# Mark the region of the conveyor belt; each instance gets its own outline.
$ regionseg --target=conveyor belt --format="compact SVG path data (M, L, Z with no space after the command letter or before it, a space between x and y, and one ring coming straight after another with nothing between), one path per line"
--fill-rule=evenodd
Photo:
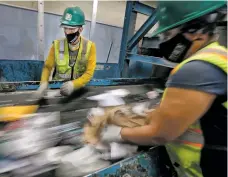
M121 86L99 87L90 87L81 90L77 92L69 98L63 97L58 97L50 98L46 100L43 100L38 111L39 112L48 112L61 111L61 117L63 121L62 123L68 123L73 121L82 120L86 115L89 108L97 106L97 102L94 102L86 99L87 97L95 95L102 93L107 90L110 90L123 88L129 90L131 93L131 95L126 97L125 100L128 103L143 101L147 100L146 93L154 89L155 88L159 88L159 85L153 84L148 85L135 85ZM25 92L2 93L0 93L0 106L21 105L35 104L35 102L31 100L32 91L23 91ZM158 103L160 98L152 100L152 104Z
M136 94L145 93L149 91L153 90L153 88L159 88L159 85L153 84L149 84L147 85L135 85L119 86L115 86L97 87L87 87L87 91L84 91L84 93L80 95L82 95L82 97L86 97L102 93L107 90L120 89L120 88L127 89L132 93L130 94ZM16 92L0 93L0 105L9 104L13 104L20 103L29 99L30 99L32 93L34 93L34 91L19 91L21 92ZM53 99L50 99L51 103L59 102L60 99L63 99L63 97L57 97ZM76 96L75 96L76 98L78 97Z
M121 88L128 89L132 94L124 99L128 103L144 101L148 100L146 93L156 88L160 88L159 85L152 84L154 85L138 85L122 86L100 87L89 87L88 90L82 90L79 95L74 97L69 100L63 97L57 97L50 99L46 100L46 103L43 103L38 111L39 112L45 112L60 111L61 115L61 124L64 124L78 121L82 125L84 121L89 108L96 106L97 103L86 99L86 97L96 95L102 93L106 90L117 89ZM168 176L167 164L162 160L160 158L156 149L150 152L140 153L135 156L116 163L104 170L104 169L100 171L95 174L88 175L88 177L103 175L105 173L112 175L112 174L117 176L129 174L132 175L136 172L126 169L131 169L131 166L133 163L135 168L137 165L137 176ZM32 92L30 91L28 92L17 92L4 94L0 92L0 106L23 104L32 104L33 102L28 100ZM160 97L151 101L151 105L156 104L160 101ZM47 176L54 176L54 174L47 174ZM146 167L142 166L147 163ZM51 173L54 171L50 171L47 173ZM130 160L132 163L129 163Z

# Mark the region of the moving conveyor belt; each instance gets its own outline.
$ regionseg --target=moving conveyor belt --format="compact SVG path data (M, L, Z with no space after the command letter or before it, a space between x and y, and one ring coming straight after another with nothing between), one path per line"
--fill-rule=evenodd
M97 103L86 99L87 97L105 92L107 90L118 89L123 88L129 90L131 94L124 99L128 103L143 101L148 99L146 93L154 89L155 88L159 88L159 86L154 84L152 85L139 85L121 86L99 87L91 87L81 90L77 92L72 96L68 98L64 97L60 97L48 98L40 102L40 106L37 112L41 113L42 112L51 112L60 111L62 120L68 122L75 121L82 118L86 116L88 109L97 106ZM29 105L38 104L33 100L31 100L32 91L26 91L24 92L17 92L9 93L3 94L5 93L0 93L0 107L19 105ZM155 104L159 102L159 97L158 99L152 100L152 104ZM52 90L49 92L56 92L56 90Z
M66 124L74 122L78 122L81 127L85 120L88 110L93 107L98 103L87 100L86 98L90 96L95 95L102 93L106 90L119 89L128 89L131 93L131 95L125 98L126 103L130 103L148 100L146 93L156 88L160 89L159 85L152 84L150 85L137 85L102 87L90 87L79 94L80 96L77 95L69 100L63 97L48 98L40 106L37 113L47 112L51 112L60 111L61 117L61 124ZM114 163L110 167L100 170L95 173L87 175L87 177L104 177L102 176L111 177L123 176L126 177L160 177L164 176L171 177L167 168L167 163L161 162L164 160L160 159L160 153L158 153L162 147L155 147L149 150L144 147L144 149L134 156L127 159L124 159ZM4 94L5 93L0 93L0 106L15 105L21 105L33 104L33 102L28 99L32 92L24 91L26 92L16 92ZM33 176L46 176L48 177L55 176L54 172L54 168L49 168L51 169L37 174ZM160 101L160 97L151 101L152 105L156 105Z

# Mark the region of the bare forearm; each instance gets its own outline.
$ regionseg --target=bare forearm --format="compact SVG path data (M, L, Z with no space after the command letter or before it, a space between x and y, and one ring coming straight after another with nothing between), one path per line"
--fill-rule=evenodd
M154 126L150 124L151 125L140 126L142 127L128 128L123 128L121 131L121 135L124 140L127 141L140 145L157 145L164 144L166 141L164 139L157 137L156 136L157 128Z
M123 139L132 142L139 144L163 144L167 142L171 142L181 135L187 130L189 126L195 123L208 109L211 105L216 96L202 92L191 90L173 88L169 88L166 93L165 97L161 103L158 108L148 114L149 124L145 126L134 128L124 128L121 133Z
M159 107L156 108L158 109L152 110L148 112L147 123L147 124L143 126L132 128L123 128L121 132L121 135L124 140L132 142L136 144L143 145L159 145L163 144L167 142L166 140L167 138L163 136L162 135L161 130L162 132L162 123L164 119L162 115Z

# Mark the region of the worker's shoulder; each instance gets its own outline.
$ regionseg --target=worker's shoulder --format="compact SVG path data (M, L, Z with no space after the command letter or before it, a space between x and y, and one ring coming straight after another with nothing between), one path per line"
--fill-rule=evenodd
M56 40L56 42L59 41L63 41L67 38L59 38L57 40L56 38L53 42L53 44Z
M187 63L183 66L173 75L173 79L175 80L179 80L179 78L181 82L181 80L192 81L205 81L212 82L218 78L223 79L227 77L225 73L217 66L211 63L204 61L199 60L195 60Z
M93 45L95 45L95 43L91 40L90 40L87 38L83 36L81 36L82 40L89 42Z
M188 89L192 89L199 90L215 94L222 94L225 92L227 85L227 75L221 69L214 65L208 62L197 60L187 63L182 67L174 74L170 77L166 84L167 87L175 87Z
M213 72L218 73L225 74L219 67L213 64L206 61L199 60L195 60L190 62L189 62L182 66L177 72L182 73L191 73L193 72L197 74L210 73L215 73Z

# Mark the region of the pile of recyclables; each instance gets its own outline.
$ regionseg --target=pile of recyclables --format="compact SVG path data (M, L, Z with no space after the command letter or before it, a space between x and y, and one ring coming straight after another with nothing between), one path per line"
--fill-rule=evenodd
M4 128L0 136L0 176L20 177L43 176L71 177L84 176L95 172L111 165L111 161L100 157L103 155L97 151L93 146L82 144L82 135L83 131L78 122L62 125L60 125L60 112L52 112L50 113L43 113L31 114L18 121L11 123ZM50 175L44 175L45 173L49 173L54 172Z
M4 128L1 134L0 141L0 176L19 177L43 176L74 177L87 175L106 167L110 166L110 162L100 158L100 154L91 146L82 144L82 130L78 122L62 125L60 125L60 112L52 112L50 113L40 113L29 115L18 121L11 123Z
M80 152L77 151L77 148L82 147L81 138L82 131L77 122L63 125L60 125L60 112L53 112L51 113L39 113L26 116L19 121L11 123L4 128L0 138L0 155L1 159L0 164L0 175L16 177L37 176L51 171L56 173L56 174L50 176L58 176L56 169L58 169L61 164L63 158L67 158L64 156L73 152L75 155L80 157ZM82 174L77 173L72 176L82 176ZM62 171L65 170L62 166ZM70 174L66 174L65 176Z

